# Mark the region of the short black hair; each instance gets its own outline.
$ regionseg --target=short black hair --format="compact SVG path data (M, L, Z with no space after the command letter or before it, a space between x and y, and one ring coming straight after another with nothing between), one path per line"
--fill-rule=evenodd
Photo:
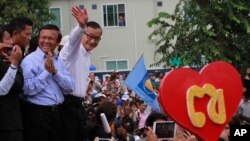
M89 27L96 29L99 28L101 29L101 27L97 22L93 21L88 21L90 22L87 22L86 26Z
M13 33L15 30L20 32L24 30L26 25L31 26L33 26L33 24L32 20L28 18L23 16L18 16L20 17L16 17L11 20L8 26L8 31L11 37L13 34Z
M162 113L154 112L155 113L151 113L147 118L145 122L145 125L151 127L153 126L153 123L157 120L161 120L159 119L167 121L168 120L168 116L166 116L166 115Z
M40 32L45 29L55 30L58 31L58 36L57 41L59 44L62 38L62 35L60 30L59 27L53 24L48 24L46 25L45 25L40 28L38 33L38 37L40 37Z
M113 102L109 101L106 101L102 103L102 105L101 103L97 109L96 114L97 120L97 124L103 125L102 124L102 123L101 119L100 114L103 113L105 114L108 122L110 123L114 121L116 117L117 111L117 107Z

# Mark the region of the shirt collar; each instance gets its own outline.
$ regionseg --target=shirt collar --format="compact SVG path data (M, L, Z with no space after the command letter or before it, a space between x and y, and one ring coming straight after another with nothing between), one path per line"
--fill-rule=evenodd
M81 45L81 49L84 55L90 55L91 53L91 51L88 52L82 44Z
M38 47L36 51L36 52L40 58L41 59L45 59L47 56L47 54L46 54ZM53 59L54 57L57 61L58 58L58 55L55 53L54 52Z

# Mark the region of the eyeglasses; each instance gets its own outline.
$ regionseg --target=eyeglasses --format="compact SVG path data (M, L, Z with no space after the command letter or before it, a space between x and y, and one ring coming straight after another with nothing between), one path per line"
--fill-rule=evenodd
M83 33L87 36L88 40L92 40L90 41L94 40L94 42L99 42L101 39L101 37L96 37L89 34L85 32Z

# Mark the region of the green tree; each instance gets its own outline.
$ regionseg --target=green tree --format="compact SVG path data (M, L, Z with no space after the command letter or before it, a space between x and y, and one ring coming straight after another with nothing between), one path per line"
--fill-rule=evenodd
M223 60L232 63L238 70L243 71L250 66L250 0L181 0L180 1L175 8L174 14L170 14L165 12L159 13L158 17L153 19L148 22L148 26L156 29L149 35L149 39L156 41L156 50L155 55L160 55L160 59L152 65L158 65L163 64L166 66L170 66L170 59L176 56L180 57L183 65L195 66L195 67L204 65L203 63L219 60Z
M49 13L49 4L50 6L49 0L1 0L0 3L0 24L7 24L13 17L20 16L25 16L29 18L34 22L34 27L33 25L34 32L32 33L36 34L39 28L47 21L53 20L55 17L55 16Z

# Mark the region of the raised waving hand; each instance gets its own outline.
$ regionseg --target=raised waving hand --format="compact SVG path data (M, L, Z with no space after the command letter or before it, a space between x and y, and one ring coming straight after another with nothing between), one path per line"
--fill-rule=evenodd
M86 24L88 21L88 14L86 9L84 9L86 8L82 9L78 6L74 6L73 8L72 6L71 12L72 10L72 15L75 17L78 22L80 26L80 27L84 28Z

